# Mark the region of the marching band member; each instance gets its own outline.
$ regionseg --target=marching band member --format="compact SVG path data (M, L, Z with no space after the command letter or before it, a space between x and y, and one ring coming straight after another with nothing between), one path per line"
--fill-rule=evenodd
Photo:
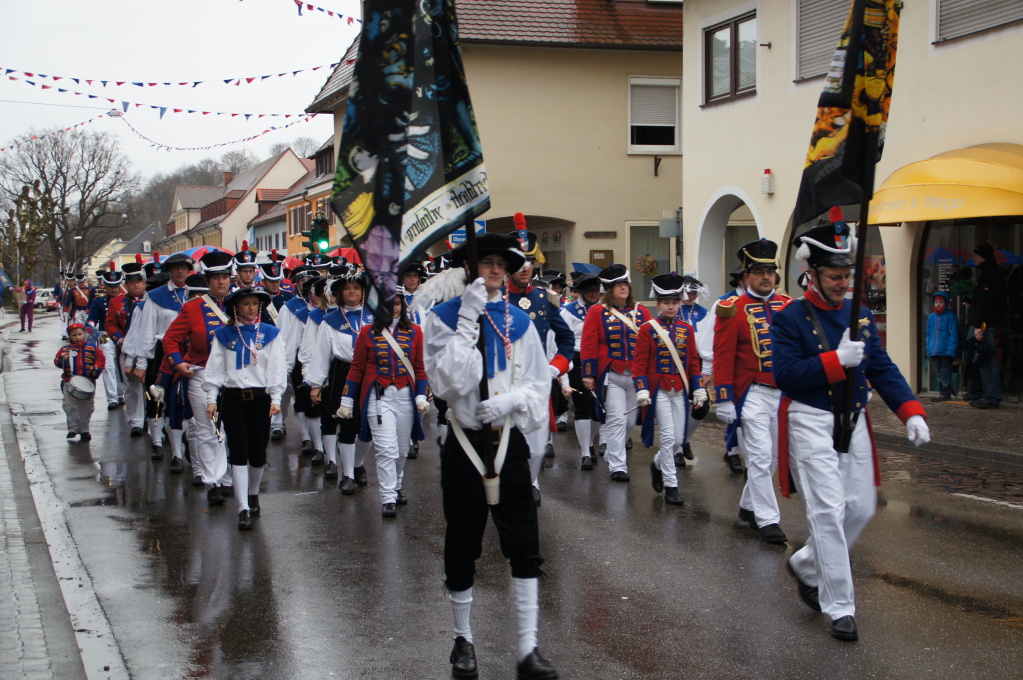
M115 263L109 262L110 270L102 270L100 278L104 285L101 293L94 297L90 305L86 326L97 330L100 334L98 345L104 356L105 366L102 377L108 404L108 410L116 410L123 401L123 385L118 378L118 364L116 358L116 347L113 340L106 331L106 320L111 300L122 293L123 274L115 268Z
M460 296L436 306L424 322L424 363L434 392L448 401L451 428L441 453L441 481L445 520L445 582L453 609L455 641L451 654L452 674L458 678L476 678L478 673L470 619L476 560L482 555L482 537L490 511L500 536L502 552L511 564L519 633L518 672L519 679L557 678L557 673L536 647L538 616L538 578L541 573L537 511L531 493L528 444L522 434L543 429L549 422L548 394L551 375L539 335L525 312L501 298L507 272L520 270L525 260L515 236L488 233L476 238L480 269L465 274L474 279ZM493 423L501 429L501 443L494 442L499 452L506 448L506 457L499 471L499 503L488 506L477 452L483 443L482 423ZM465 264L467 253L464 245L448 253L456 266ZM487 375L489 399L480 402L479 385L483 375ZM486 362L480 354L476 343L481 332L486 345Z
M119 366L122 373L124 393L125 411L132 437L141 436L145 418L145 408L142 382L134 379L133 371L136 362L135 358L127 353L124 346L135 315L143 307L146 284L141 254L136 254L136 262L124 264L121 269L124 280L123 284L126 292L113 298L108 307L104 328L107 334L115 344L120 356Z
M396 505L407 505L407 498L403 492L404 467L411 440L422 440L421 416L429 411L426 374L423 364L423 334L421 328L409 321L403 291L399 290L391 323L376 319L362 328L356 341L351 367L346 378L338 412L339 418L350 419L353 415L356 393L361 407L361 440L368 441L371 437L376 450L377 470L383 518L396 517Z
M744 275L744 270L741 264L730 272L729 286L732 290L720 296L713 304L709 311L709 315L712 320L701 328L697 338L697 342L703 362L705 383L709 382L713 372L714 342L714 331L717 314L717 309L721 302L735 298L745 293L743 285ZM725 450L723 458L732 473L741 474L745 471L740 454L737 430L740 422L736 420L727 426L724 434Z
M231 320L225 303L230 286L230 272L233 264L231 256L222 251L211 251L200 258L200 267L205 274L208 293L186 302L163 336L163 347L167 362L176 373L176 390L186 396L194 423L192 430L192 466L207 490L207 500L210 507L224 504L224 487L233 481L227 465L227 450L212 421L200 415L206 411L207 397L203 383L215 333Z
M703 376L708 377L712 374L713 356L711 344L709 354L705 357L699 342L702 333L707 332L708 327L713 325L714 317L707 319L708 310L697 302L700 295L705 294L708 290L704 284L694 277L686 275L683 279L682 297L678 312L679 319L692 327L696 333L696 349L700 350L701 370ZM676 448L674 459L677 466L685 467L687 460L692 460L693 456L689 441L709 411L710 404L708 399L700 408L688 411L688 421L683 440L676 439Z
M707 402L708 396L703 384L695 331L691 325L679 318L680 298L685 294L683 277L672 273L653 277L651 295L655 298L659 315L640 326L631 367L637 404L646 410L642 430L644 444L648 447L653 445L655 420L659 438L659 450L650 466L653 486L656 493L665 492L665 502L672 505L683 505L678 489L677 473L673 454L676 442L684 440L692 408L700 408Z
M568 413L568 399L570 394L568 374L563 372L553 383L551 393L553 411L556 417L555 421L556 431L561 432L567 431ZM540 284L547 289L550 300L557 296L558 301L556 306L560 309L568 302L564 294L566 283L566 277L555 269L542 269L543 274L539 279ZM553 433L550 433L545 452L546 457L554 457L553 438ZM557 350L552 338L548 337L547 348L549 357L553 357Z
M628 482L625 444L633 419L630 413L636 408L635 393L629 364L633 359L638 326L650 320L650 314L646 307L635 304L629 271L624 265L612 264L599 273L603 294L602 304L591 307L585 319L581 349L583 383L586 389L594 390L597 396L598 414L605 423L607 446L605 455L613 482Z
M239 530L252 530L252 517L260 517L259 490L266 459L271 417L280 410L280 400L287 383L286 363L279 328L260 322L261 307L271 303L271 298L266 292L250 287L235 290L224 301L228 324L214 330L207 365L202 377L202 386L206 394L206 413L212 422L220 415L227 437L228 457L239 504Z
M574 356L569 374L569 383L572 390L572 399L574 410L574 428L580 448L580 470L593 470L594 458L592 424L596 417L594 406L594 393L583 385L582 374L581 344L585 319L590 308L599 301L601 294L600 278L594 274L574 272L572 278L572 290L578 295L576 299L562 307L560 314L574 334Z
M243 241L241 250L238 251L234 257L234 265L235 281L234 288L243 288L252 287L256 286L255 279L258 266L256 262L256 252L250 250L248 241Z
M282 264L279 260L277 250L272 250L270 255L271 261L259 264L262 271L262 287L271 297L271 304L265 308L263 322L278 326L281 310L286 303L294 297L294 293L287 291L282 288L283 273ZM273 416L271 426L271 442L282 441L286 433L286 421L288 414L288 393L282 397L280 413ZM289 384L288 390L292 389Z
M428 276L426 270L420 262L413 262L404 266L399 273L400 279L400 284L405 291L404 297L409 316L409 320L416 325L421 325L421 312L417 307L413 305L413 299L421 284L427 280ZM423 316L429 309L423 309L422 314Z
M744 245L737 253L745 274L745 294L720 302L716 310L713 369L718 419L729 425L737 421L739 441L747 460L747 479L739 503L739 518L759 533L764 542L783 545L788 539L780 526L780 513L772 481L777 465L777 414L781 394L775 383L773 372L774 351L771 328L774 316L792 299L775 291L777 283L777 244L765 238Z
M796 262L809 270L809 287L804 296L776 314L771 334L775 344L774 375L783 395L780 416L780 478L783 495L790 495L789 473L805 504L810 535L804 546L790 557L787 565L797 581L799 596L809 607L827 614L832 621L831 634L837 639L851 642L858 638L849 551L876 511L876 486L881 481L866 407L871 386L906 426L908 440L918 447L930 441L925 411L883 347L870 309L845 297L851 286L855 242L845 221L815 227L796 238ZM839 425L845 406L847 369L851 369L854 382L853 431L846 434ZM859 305L859 320L852 339L849 327L851 304Z
M94 388L85 399L72 394L69 384L74 376L81 376L91 380L94 384L104 369L104 357L95 344L86 341L86 330L82 323L72 323L68 328L69 344L60 348L55 356L54 365L62 370L61 384L63 396L63 408L65 412L68 430L67 439L73 439L76 435L80 435L80 441L91 441L90 423L94 408Z
M321 276L308 282L308 292L311 308L305 322L303 333L297 352L297 362L303 367L308 364L316 347L320 326L327 312L325 291L327 279ZM313 452L313 456L310 462L313 466L324 465L326 458L322 438L322 410L320 405L311 400L311 387L303 381L301 388L296 388L296 393L301 395L306 406L305 413L309 425Z
M372 322L372 317L364 308L366 279L364 274L356 273L333 280L327 293L337 301L337 308L325 316L309 364L303 367L303 378L310 387L310 398L321 405L321 431L329 468L335 461L335 451L339 452L341 460L341 480L338 486L344 496L354 494L356 484L364 486L368 483L364 463L367 447L357 442L361 424L361 408L353 408L353 418L340 419L335 416L339 406L353 358L356 340L362 327Z
M553 333L557 349L550 360L548 369L552 380L556 380L568 371L573 355L574 334L559 313L560 297L532 284L534 267L545 263L534 233L519 231L520 238L526 237L521 246L527 259L520 269L510 274L506 285L509 303L523 310L536 328L546 352L549 333ZM529 433L526 438L530 448L530 466L533 483L533 496L536 504L540 505L539 473L546 455L554 455L553 446L548 443L552 431L555 427L552 421L547 428ZM516 225L524 229L526 221L521 213L515 213ZM553 409L548 398L551 414L553 422ZM552 393L550 385L546 394Z
M295 296L281 307L278 318L278 325L284 340L286 357L290 379L288 384L294 399L294 408L301 432L303 455L312 455L314 448L312 442L313 433L306 412L312 405L308 398L308 392L302 388L302 367L297 358L299 348L305 328L305 323L312 308L307 300L309 285L315 277L315 270L311 267L303 265L294 270L292 276L296 291ZM319 429L314 433L319 436Z
M75 275L74 280L75 284L71 291L69 302L69 323L77 323L85 325L88 316L91 299L86 273L82 272Z

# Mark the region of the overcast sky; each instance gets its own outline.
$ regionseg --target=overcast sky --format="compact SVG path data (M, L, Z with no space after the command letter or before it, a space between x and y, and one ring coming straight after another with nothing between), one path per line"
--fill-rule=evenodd
M248 142L201 151L159 151L133 133L122 120L101 115L124 101L148 105L129 109L123 118L150 139L169 146L194 147L232 141L254 135L272 125L281 126L296 119L250 118L166 112L163 118L149 106L243 113L303 113L331 72L327 67L290 76L292 71L338 62L362 26L307 9L299 17L294 0L43 0L0 0L0 26L4 27L0 51L0 147L25 136L28 131L70 126L100 115L84 129L116 135L122 149L145 178L236 149L248 149L262 160L272 145L306 135L322 143L332 134L333 124L328 114ZM120 87L32 78L38 84L55 85L46 91L7 77L25 77L19 73L3 74L8 69L76 78L128 82ZM361 19L359 0L320 0L311 4ZM227 78L269 75L283 72L290 75L236 86L222 83ZM130 82L190 82L206 81L197 87L136 87ZM55 91L57 87L116 99L118 104Z

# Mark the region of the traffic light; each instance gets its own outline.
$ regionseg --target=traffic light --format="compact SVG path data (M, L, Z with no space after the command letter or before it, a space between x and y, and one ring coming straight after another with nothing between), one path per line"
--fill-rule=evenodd
M315 243L313 237L313 230L299 232L304 239L301 243L302 246L307 249L311 252L315 252Z
M319 252L324 252L328 250L330 246L329 233L329 222L326 218L323 212L318 212L312 221L310 234L312 243L318 248Z

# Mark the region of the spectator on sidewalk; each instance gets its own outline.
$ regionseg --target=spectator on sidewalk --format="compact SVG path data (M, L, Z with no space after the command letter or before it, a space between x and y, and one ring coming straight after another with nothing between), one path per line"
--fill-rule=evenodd
M959 332L958 321L955 315L949 308L949 294L940 290L932 295L933 311L928 317L926 333L926 345L929 358L938 377L939 396L932 398L932 402L939 402L951 399L951 383L952 363L957 354Z
M967 387L970 406L983 409L998 408L1001 402L1001 389L998 360L995 342L998 330L1005 327L1005 274L994 258L994 248L985 242L974 249L977 273L974 290L970 306L968 340L972 338L976 345L970 381Z
M33 285L32 280L25 280L24 286L21 290L19 310L21 327L19 332L24 332L26 329L26 319L27 321L27 330L31 333L34 320L34 307L38 291Z

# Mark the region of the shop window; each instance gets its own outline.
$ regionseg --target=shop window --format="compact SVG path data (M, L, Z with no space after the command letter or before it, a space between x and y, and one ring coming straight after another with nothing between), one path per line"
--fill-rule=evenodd
M630 138L629 145L629 153L672 153L680 151L680 126L679 121L681 80L677 78L630 78L629 107Z
M750 13L704 30L704 81L705 93L704 102L709 103L730 99L740 95L754 93L756 88L757 24L755 13Z

